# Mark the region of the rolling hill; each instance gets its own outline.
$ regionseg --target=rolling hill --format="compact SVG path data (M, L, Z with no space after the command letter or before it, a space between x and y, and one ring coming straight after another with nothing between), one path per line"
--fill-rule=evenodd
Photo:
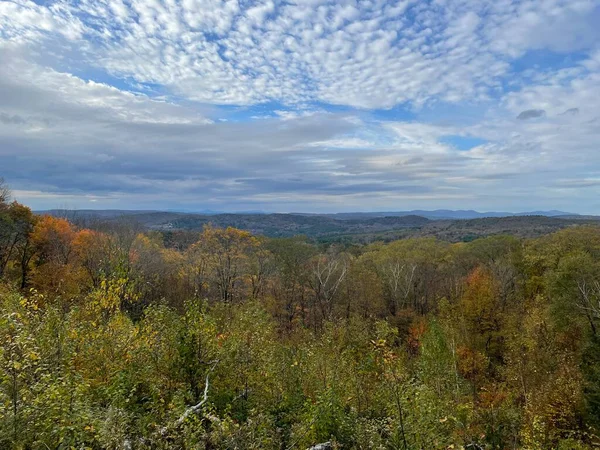
M88 210L68 211L64 210L51 210L38 213L65 217L76 223L89 227L101 223L133 222L146 229L161 231L200 231L208 224L218 227L234 227L270 237L284 237L302 235L322 241L368 242L375 240L392 240L415 236L433 236L453 242L472 240L479 237L497 234L511 234L524 237L534 237L553 232L563 228L585 224L599 224L600 217L571 215L557 211L548 212L544 215L526 215L514 214L502 217L492 216L473 218L442 218L448 215L463 216L472 215L470 211L421 211L423 215L398 213L347 213L319 215L315 214L270 214L254 213L200 214L158 211Z

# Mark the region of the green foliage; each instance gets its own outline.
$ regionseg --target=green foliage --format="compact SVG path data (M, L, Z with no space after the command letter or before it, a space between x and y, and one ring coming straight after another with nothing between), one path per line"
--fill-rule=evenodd
M327 440L342 449L547 449L587 449L596 443L600 418L600 327L600 233L597 228L578 227L526 242L510 236L497 236L453 245L430 237L352 247L315 246L304 238L262 239L240 230L207 228L186 248L166 249L159 233L140 233L136 230L98 231L78 229L65 220L48 218L27 222L27 210L20 210L28 227L9 253L0 289L0 448L15 449L138 449L303 449ZM4 220L10 207L3 203Z

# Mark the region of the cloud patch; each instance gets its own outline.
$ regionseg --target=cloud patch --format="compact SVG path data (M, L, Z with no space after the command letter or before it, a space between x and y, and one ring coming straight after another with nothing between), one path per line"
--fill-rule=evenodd
M526 110L521 112L517 117L518 120L526 120L538 118L542 117L546 114L544 110L538 109L529 109L531 110Z

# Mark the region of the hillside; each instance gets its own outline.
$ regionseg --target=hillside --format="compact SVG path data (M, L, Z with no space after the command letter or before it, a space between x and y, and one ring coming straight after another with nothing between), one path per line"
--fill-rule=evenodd
M209 224L219 228L233 227L269 237L289 237L297 235L303 235L317 240L329 242L370 242L376 240L388 241L412 236L427 237L435 237L452 242L469 241L478 237L502 234L510 234L521 237L538 237L567 227L588 224L598 224L598 217L573 215L551 217L543 215L496 217L489 217L470 219L444 219L434 220L418 215L372 216L377 213L355 213L325 215L307 214L196 214L187 213L150 211L71 211L53 210L46 212L56 216L64 217L83 226L94 227L94 223L119 222L135 223L148 230L165 231L200 231Z

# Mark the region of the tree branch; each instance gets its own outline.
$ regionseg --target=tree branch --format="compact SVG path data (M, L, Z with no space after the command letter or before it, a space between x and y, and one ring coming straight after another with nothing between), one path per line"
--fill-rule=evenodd
M169 428L177 428L181 426L190 415L197 413L208 400L209 380L210 374L215 368L219 361L220 360L215 360L206 375L205 381L205 385L203 393L203 397L200 402L186 409L180 417L175 421L171 427L166 426L161 429L160 434L165 435Z

